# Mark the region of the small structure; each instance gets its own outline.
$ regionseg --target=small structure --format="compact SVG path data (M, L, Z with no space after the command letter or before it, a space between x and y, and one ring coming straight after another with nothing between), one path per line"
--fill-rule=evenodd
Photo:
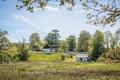
M53 52L57 52L57 51L59 47L58 45L52 45L51 48L52 53Z
M78 52L80 53L76 54L76 62L81 62L79 61L83 62L87 62L88 60L88 53L86 52Z
M70 48L69 46L68 50L68 54L73 54L74 52L71 46Z
M43 52L51 52L51 50L50 46L46 44L43 48Z

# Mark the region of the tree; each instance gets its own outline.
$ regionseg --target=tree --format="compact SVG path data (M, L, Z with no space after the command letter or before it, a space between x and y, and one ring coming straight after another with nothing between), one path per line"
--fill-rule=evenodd
M41 44L40 37L38 33L33 33L30 37L29 42L30 40L30 47L32 50L33 51L40 51L41 49Z
M7 31L2 31L0 28L0 62L9 62L10 56L7 51L8 49L7 45L9 42L9 41L5 35L7 34Z
M118 5L119 5L120 0L108 0L104 1L104 3L99 0L85 0L82 5L84 6L84 9L89 10L93 11L91 12L93 13L90 12L87 16L89 22L96 25L101 25L102 24L104 26L108 24L110 24L112 27L120 18L120 12L119 8L120 8ZM84 0L80 0L82 1Z
M84 50L82 51L88 51L89 41L90 37L91 37L90 33L86 31L82 31L79 36L78 41L78 51Z
M25 39L23 37L23 41L18 44L20 44L19 49L20 54L18 54L19 60L23 61L28 60L29 54L27 46L25 42Z
M53 31L52 29L53 37L54 37L53 41L54 45L58 45L59 43L60 33L59 35L59 30L55 29Z
M120 38L120 28L116 30L115 34L116 42L116 46L120 45L119 44Z
M68 47L73 48L71 49L75 50L76 44L76 39L74 35L71 35L66 39L68 43Z
M53 33L47 33L49 34L45 37L45 41L46 41L48 45L53 45L54 43L53 42L54 36L53 38Z
M97 30L96 31L94 34L93 39L93 48L92 55L91 55L95 60L95 62L98 58L98 56L99 58L101 54L105 52L104 43L105 43L104 40L104 35L101 31Z
M65 54L67 52L68 48L68 44L66 40L62 40L60 43L60 48Z
M56 0L56 4L58 1L59 5L63 5L68 4L71 6L67 9L72 10L72 7L76 5L76 3L79 3L79 1L85 10L89 10L91 12L87 14L88 23L91 23L97 25L101 25L106 26L104 25L110 24L112 27L120 18L120 11L119 7L120 8L119 4L120 0L105 0L103 4L103 2L100 1L102 0L78 0L80 1L74 0ZM24 7L26 7L27 10L33 12L35 8L38 8L43 9L47 6L50 1L53 1L51 0L17 0L22 3L19 4L21 5L16 5L16 6L18 10Z
M112 33L109 31L107 31L104 33L105 37L105 41L107 45L107 49L108 51L111 45L112 37Z
M53 31L49 33L48 34L45 38L45 42L46 40L47 42L50 46L53 45L59 45L59 41L60 35L58 30L54 29L55 30L51 30Z

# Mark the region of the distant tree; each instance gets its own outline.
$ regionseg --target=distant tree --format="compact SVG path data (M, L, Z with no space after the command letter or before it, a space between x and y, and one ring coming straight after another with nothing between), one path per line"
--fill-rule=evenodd
M66 53L68 49L68 45L67 41L63 40L60 42L60 47L63 52Z
M101 54L105 52L105 50L104 43L105 45L104 39L104 35L101 31L97 30L96 29L96 33L95 31L93 38L94 36L93 41L93 49L91 57L92 56L95 60L99 59L97 58L100 57Z
M115 35L116 41L116 45L117 47L120 43L120 28L116 30Z
M78 41L78 51L84 50L82 51L88 51L89 41L90 37L91 37L90 33L86 31L82 31L79 36Z
M7 31L2 31L0 28L0 62L9 62L10 58L10 56L7 51L8 50L8 46L7 48L9 41L5 35L7 34Z
M45 41L50 45L59 45L59 41L60 35L58 30L54 29L55 30L51 30L53 31L49 33L48 34L45 38Z
M30 43L30 47L32 50L33 51L40 51L41 49L41 44L40 37L38 33L33 33L30 37L29 41Z
M111 45L112 37L112 33L110 31L106 31L104 34L105 38L105 42L107 46L107 49L108 51Z
M53 33L47 33L49 34L45 37L45 41L46 41L48 45L53 45L54 43L53 42L54 38Z
M75 50L76 44L76 39L74 35L71 35L67 38L66 39L68 43L68 47L70 47L74 50Z
M58 45L59 43L60 33L59 35L59 30L55 29L53 31L52 29L53 37L54 37L53 41L54 45Z

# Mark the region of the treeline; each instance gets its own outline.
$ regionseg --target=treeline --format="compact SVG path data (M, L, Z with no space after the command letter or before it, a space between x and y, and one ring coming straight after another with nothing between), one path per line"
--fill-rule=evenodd
M41 40L39 35L40 34L36 33L31 34L30 38L29 39L29 43L25 43L25 39L23 39L23 41L17 43L13 43L9 41L7 37L4 35L7 35L7 31L4 31L0 30L0 62L4 62L17 61L21 60L23 61L28 59L30 53L35 52L40 52L42 51L44 46L47 44L50 46L54 45L58 45L59 47L57 51L58 52L67 53L69 50L70 47L74 52L84 52L84 51L89 53L89 57L91 57L94 61L98 61L115 62L119 62L120 60L120 29L116 30L116 32L114 33L112 33L109 31L104 32L104 33L99 30L96 30L94 34L92 35L87 31L81 31L81 32L78 38L77 39L74 35L70 35L64 40L60 40L60 37L59 30L55 30L57 29L53 30L49 33L47 35L44 39L45 40Z

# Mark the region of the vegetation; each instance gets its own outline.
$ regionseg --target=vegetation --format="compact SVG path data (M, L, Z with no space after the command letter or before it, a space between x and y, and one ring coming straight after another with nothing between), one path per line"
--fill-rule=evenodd
M30 49L33 51L40 51L41 49L41 44L40 37L38 33L33 33L30 37L29 41L30 39Z
M111 64L107 63L108 64L104 63L80 63L72 62L50 61L38 61L32 62L34 61L30 61L28 62L20 62L9 64L1 64L0 67L0 76L1 80L32 80L63 80L81 80L79 79L86 80L100 80L98 79L107 80L119 80L120 78L120 64L110 63Z

